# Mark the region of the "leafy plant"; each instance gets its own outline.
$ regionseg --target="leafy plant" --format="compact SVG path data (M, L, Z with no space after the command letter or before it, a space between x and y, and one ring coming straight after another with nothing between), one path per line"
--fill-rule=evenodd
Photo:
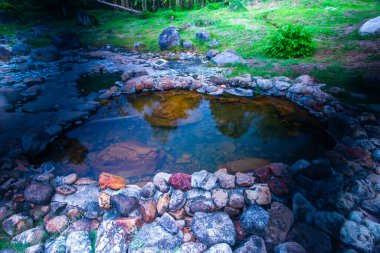
M269 38L268 46L264 50L268 55L276 57L285 58L303 57L312 55L315 50L315 45L312 39L312 35L308 31L303 28L305 27L298 25L289 24L282 26L276 31L271 34Z

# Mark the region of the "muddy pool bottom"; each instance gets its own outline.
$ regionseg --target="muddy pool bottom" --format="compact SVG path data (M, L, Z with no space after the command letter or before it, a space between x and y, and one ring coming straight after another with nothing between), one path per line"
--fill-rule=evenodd
M50 144L38 160L43 161L51 160L56 168L55 174L62 175L75 172L82 176L97 178L101 172L108 172L125 177L132 183L142 184L150 180L158 172L180 172L191 173L204 169L212 172L222 167L228 168L230 172L249 172L270 162L285 162L290 164L301 158L311 159L323 156L325 150L331 148L331 138L327 135L323 126L304 109L288 101L271 97L257 97L253 99L228 96L214 97L190 91L171 90L171 91L125 95L102 101L102 107L83 124L67 132Z

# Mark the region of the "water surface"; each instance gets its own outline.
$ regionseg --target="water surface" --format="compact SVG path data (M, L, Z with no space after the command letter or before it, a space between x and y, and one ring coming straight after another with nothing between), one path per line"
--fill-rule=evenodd
M115 97L111 100L104 100L101 108L82 125L68 132L50 145L43 157L53 159L58 174L65 174L74 171L83 176L97 177L100 172L104 171L127 177L131 183L148 181L157 171L191 173L203 169L214 171L221 167L227 167L232 171L250 171L269 162L280 162L291 163L301 158L311 159L321 156L327 147L328 140L322 126L303 109L292 103L281 99L269 97L259 97L252 99L227 96L221 97L213 97L189 91L171 91L146 93Z

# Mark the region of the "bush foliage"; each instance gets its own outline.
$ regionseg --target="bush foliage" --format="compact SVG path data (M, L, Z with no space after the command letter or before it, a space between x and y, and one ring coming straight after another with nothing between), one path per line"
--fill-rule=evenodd
M282 26L276 31L271 34L269 38L269 42L267 47L265 48L265 52L271 56L282 58L289 58L302 57L309 56L313 54L315 50L315 45L312 39L312 34L305 30L303 26L290 24Z

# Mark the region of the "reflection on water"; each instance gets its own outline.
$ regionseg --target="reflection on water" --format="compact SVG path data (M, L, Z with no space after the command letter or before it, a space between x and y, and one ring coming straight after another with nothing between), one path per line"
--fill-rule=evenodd
M158 171L165 171L171 173L180 171L190 173L203 169L213 171L222 166L226 166L232 171L250 171L267 163L279 161L290 163L301 157L310 159L322 154L325 147L326 136L321 126L301 108L287 101L268 97L262 97L253 99L230 97L211 97L194 92L174 90L156 93L144 93L135 95L115 97L111 100L103 101L103 106L83 125L72 130L57 140L48 147L49 152L43 155L54 160L59 174L74 171L82 175L97 177L102 170L129 178L130 182L142 182L148 180Z

